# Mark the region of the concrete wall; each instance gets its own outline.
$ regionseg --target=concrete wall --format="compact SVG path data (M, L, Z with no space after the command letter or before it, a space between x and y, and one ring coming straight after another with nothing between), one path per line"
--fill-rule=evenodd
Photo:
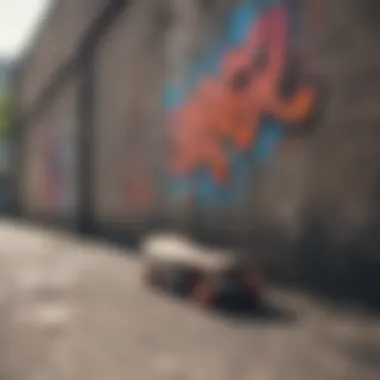
M317 103L317 88L307 75L307 65L304 50L305 42L300 38L304 33L308 9L292 2L223 1L202 3L187 0L179 2L133 1L112 27L99 48L96 59L96 104L95 108L96 140L95 189L97 218L105 222L133 220L147 211L164 214L174 211L176 223L195 224L198 228L208 232L224 230L231 239L236 239L246 224L246 219L254 213L252 199L257 200L259 196L258 170L272 162L282 142L288 139L287 130L305 133ZM249 87L235 93L229 82L246 68L238 66L255 62L242 62L250 54L260 54L260 46L251 46L250 39L261 37L270 68L258 67ZM174 116L182 111L185 120L178 121L185 136L176 136ZM266 103L257 98L264 85L271 92ZM296 218L287 214L296 212L282 208L281 218ZM174 162L183 163L182 171L175 173ZM236 228L231 230L231 218L238 218ZM254 124L239 121L240 114ZM181 138L187 139L186 146L181 146ZM271 25L278 29L270 36ZM198 111L201 121L193 120ZM300 196L293 196L295 202L299 202ZM280 226L288 221L278 220ZM224 142L231 145L225 150ZM199 148L204 151L194 153Z
M156 184L155 171L159 151L163 148L157 139L164 134L164 124L161 103L161 93L164 82L165 68L165 11L159 3L145 0L131 2L126 11L119 15L97 50L95 61L95 101L94 114L95 142L94 163L95 171L94 180L95 212L96 222L103 224L123 224L126 230L130 222L145 221L153 215L158 191Z
M94 211L96 222L103 225L117 225L127 232L136 221L144 225L154 219L169 219L173 225L211 238L214 234L220 242L251 246L265 255L274 253L280 271L295 279L330 278L325 283L337 283L347 277L352 285L364 281L358 279L358 272L372 289L379 265L377 233L380 136L379 131L380 65L378 16L379 8L376 2L368 0L284 0L164 1L138 0L129 2L100 40L94 58L94 134L93 179ZM55 33L47 33L34 48L35 70L31 63L22 75L22 104L30 104L57 64L40 65L50 53L43 39ZM25 195L27 209L45 209L46 200L34 201L29 189ZM72 1L71 12L84 15L85 1ZM67 57L78 43L73 35L64 52ZM28 160L28 190L36 177ZM55 31L62 39L64 27ZM42 118L35 125L44 125Z
M104 7L107 1L103 0L59 0L52 3L50 11L47 12L46 19L37 32L33 43L30 49L26 51L21 63L18 93L18 102L19 112L23 114L30 111L41 92L54 80L57 70L75 56L83 37L88 30L92 22Z

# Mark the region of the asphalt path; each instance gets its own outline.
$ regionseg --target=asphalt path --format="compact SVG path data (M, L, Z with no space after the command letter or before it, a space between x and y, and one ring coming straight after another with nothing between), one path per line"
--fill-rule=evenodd
M4 220L0 224L0 380L130 380L192 379L202 380L321 380L380 379L380 321L376 317L357 310L340 307L308 296L277 289L268 290L267 298L272 310L264 315L240 315L200 311L188 304L146 288L140 281L140 265L137 255L112 245L84 241L70 235Z

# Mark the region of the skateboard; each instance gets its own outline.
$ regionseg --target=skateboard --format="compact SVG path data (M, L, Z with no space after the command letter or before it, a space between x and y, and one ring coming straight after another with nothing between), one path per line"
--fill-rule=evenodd
M199 245L180 235L163 234L150 237L142 244L143 266L143 280L149 286L159 288L184 297L191 300L200 307L205 308L214 306L217 300L224 296L239 298L243 298L251 303L257 303L261 297L263 285L263 279L257 268L232 251L212 248Z

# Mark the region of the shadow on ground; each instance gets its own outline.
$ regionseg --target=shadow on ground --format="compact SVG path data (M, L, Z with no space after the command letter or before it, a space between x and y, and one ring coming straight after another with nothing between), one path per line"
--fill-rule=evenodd
M267 324L291 325L297 322L297 315L295 311L281 307L266 300L261 301L255 304L245 301L224 298L217 301L214 311L225 318L232 319L235 321L250 321L254 323Z
M199 309L199 312L203 312L235 322L250 322L255 324L259 323L263 325L280 325L284 326L296 324L298 320L296 312L293 310L282 307L268 300L257 301L257 303L253 303L245 299L241 299L231 296L219 296L212 307L208 309ZM173 299L185 305L185 306L197 308L198 306L192 304L190 300L183 295L159 288L151 288L158 296Z

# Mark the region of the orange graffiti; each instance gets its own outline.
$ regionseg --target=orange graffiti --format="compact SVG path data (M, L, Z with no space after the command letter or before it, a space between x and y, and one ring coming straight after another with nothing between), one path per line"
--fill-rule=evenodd
M174 161L172 169L176 175L189 174L204 166L209 167L218 183L223 183L228 179L230 170L225 146L232 145L244 153L252 148L257 140L261 121L264 116L271 116L286 124L290 125L303 122L310 115L316 99L314 88L306 86L300 88L290 97L281 96L281 86L285 76L287 61L288 16L284 7L278 6L269 11L258 21L249 34L245 44L229 54L222 63L221 78L207 79L200 83L184 107L174 115L171 121L171 129L174 145Z

